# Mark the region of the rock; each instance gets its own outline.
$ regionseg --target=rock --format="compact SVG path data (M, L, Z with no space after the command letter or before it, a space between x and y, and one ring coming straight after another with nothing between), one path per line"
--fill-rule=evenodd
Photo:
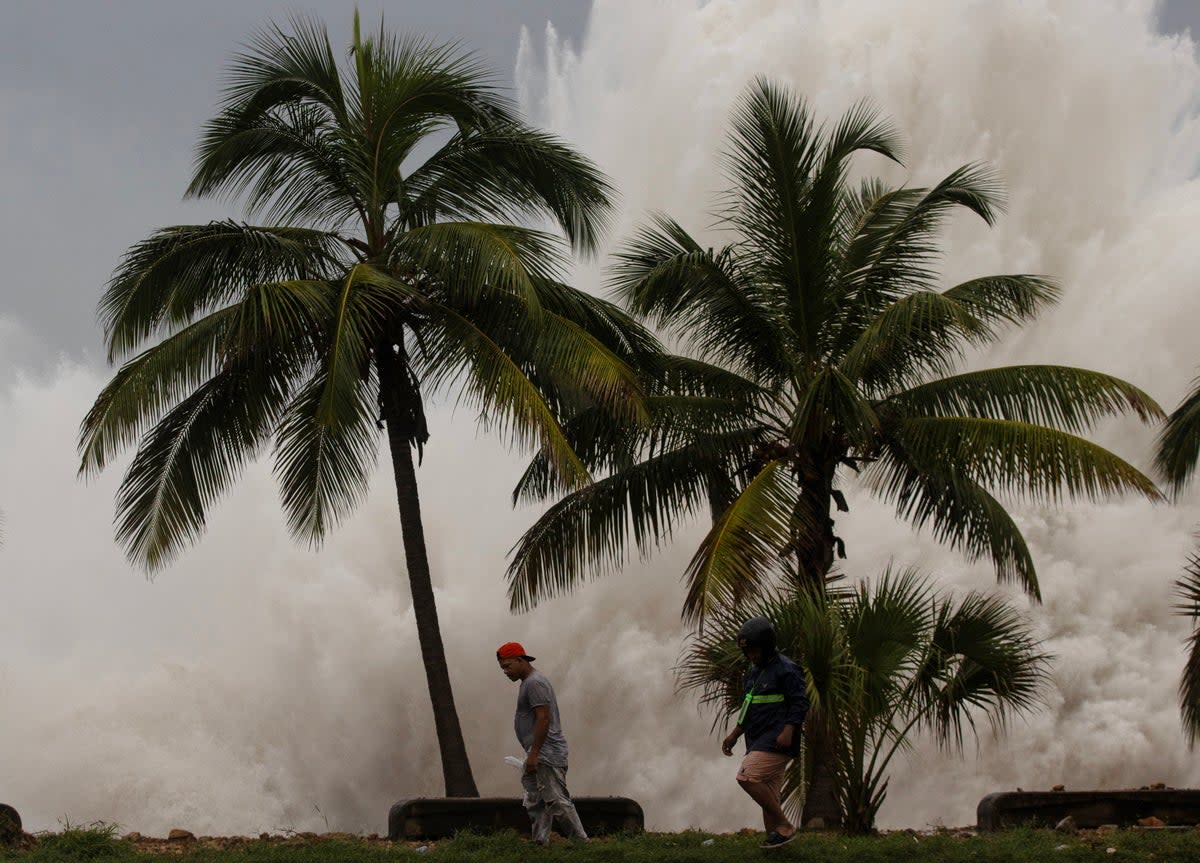
M122 837L124 841L135 843L142 840L142 835L138 832L134 831L126 834Z
M709 838L700 843L702 847L710 847L714 845L715 839Z
M1139 827L1162 827L1166 826L1165 822L1158 818L1153 816L1149 816L1138 820L1137 823Z
M1053 786L1051 790L1054 792L1061 792L1065 791L1065 785L1061 784Z
M196 837L189 831L176 828L170 830L167 837L168 841L177 842L181 842L194 841Z
M1097 829L1097 834L1105 834L1117 831L1120 827L1116 824L1102 824Z
M1075 834L1078 829L1077 825L1073 817L1069 815L1059 821L1055 826L1056 831L1069 834Z

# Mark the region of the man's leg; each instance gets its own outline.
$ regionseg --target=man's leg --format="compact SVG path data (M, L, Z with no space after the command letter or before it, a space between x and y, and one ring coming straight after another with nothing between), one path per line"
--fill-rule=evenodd
M742 780L738 780L739 784L754 801L762 807L764 826L767 833L777 832L785 836L791 835L795 829L788 819L782 808L778 794L766 783Z
M795 829L783 811L781 798L782 784L789 758L775 753L753 751L747 753L742 762L737 775L737 780L742 789L762 808L764 827L768 834L777 833L786 837L794 833Z
M552 815L545 804L539 785L538 778L535 774L523 773L521 781L524 792L523 804L531 820L531 836L534 842L548 846Z
M582 842L588 839L566 785L565 776L568 768L539 763L537 775L538 787L550 817L558 822L565 836L573 841Z

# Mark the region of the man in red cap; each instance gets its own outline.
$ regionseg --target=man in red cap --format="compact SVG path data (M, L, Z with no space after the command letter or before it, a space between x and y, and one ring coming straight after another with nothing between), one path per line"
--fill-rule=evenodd
M511 680L520 682L514 725L517 737L526 754L522 780L525 807L531 819L533 840L542 845L549 845L552 823L557 820L564 835L575 841L588 841L566 785L568 746L561 728L558 708L553 688L547 677L531 665L535 658L528 655L521 643L507 642L495 652L502 672Z

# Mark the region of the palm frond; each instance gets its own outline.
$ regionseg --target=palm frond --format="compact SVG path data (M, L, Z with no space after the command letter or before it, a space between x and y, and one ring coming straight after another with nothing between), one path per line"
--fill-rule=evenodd
M541 309L537 282L558 278L566 263L564 246L558 238L540 231L513 226L478 222L443 222L409 230L399 236L390 251L390 264L393 271L418 284L431 283L431 289L456 308L472 308L481 302L484 288L490 288L518 295L526 305L530 321L536 321Z
M192 197L219 195L235 197L245 193L250 213L267 213L270 220L312 219L333 225L366 206L366 190L351 176L354 148L346 144L353 111L352 93L347 93L324 25L312 18L292 15L290 33L275 24L256 32L244 50L236 55L227 77L221 111L207 123L195 153L194 172L186 194Z
M969 309L940 293L929 291L916 291L892 303L862 331L840 359L839 368L849 378L860 382L868 392L885 393L893 388L921 381L926 375L946 374L964 356L966 345L985 343L993 337L992 329Z
M372 182L368 167L320 108L308 104L288 104L265 116L227 112L210 121L206 130L203 156L197 159L196 174L188 191L188 197L243 198L246 211L253 217L274 223L308 222L337 231L350 219L364 220L371 202Z
M616 262L610 269L609 286L634 314L642 316L692 345L702 358L714 357L732 368L745 368L755 372L776 371L786 356L781 339L780 322L762 303L752 282L734 265L733 249L705 250L677 222L662 214L651 215L651 225L640 227L631 240L614 254Z
M682 355L668 354L651 355L644 364L645 374L654 392L687 396L703 396L726 399L750 406L768 395L768 391L754 381L727 368Z
M1061 287L1053 280L1042 276L1026 274L1011 274L981 277L961 283L944 291L943 295L965 308L974 316L992 326L1000 324L1022 325L1032 320L1045 308L1056 304L1061 295Z
M165 414L144 437L117 492L117 538L130 558L153 570L165 564L204 530L206 509L237 479L242 467L266 442L289 393L291 371L285 366L248 362L223 368Z
M612 422L641 424L647 419L641 380L632 364L642 365L656 348L653 338L629 318L618 320L582 298L581 293L562 285L550 292L539 278L529 283L538 295L538 305L531 308L525 297L481 284L465 303L455 302L464 298L440 291L432 292L431 316L458 316L504 355L529 379L559 419L594 406L601 406ZM440 341L441 347L451 347L451 352L426 350L414 363L431 386L441 386L458 370L454 356L461 360L467 355ZM546 296L554 307L564 309L566 316L540 307L541 296ZM617 345L615 352L593 330ZM432 324L434 330L444 325Z
M896 445L888 447L866 475L869 486L887 502L895 504L897 515L909 521L918 529L929 525L935 538L964 553L969 560L989 559L1000 582L1018 582L1031 597L1041 599L1034 562L1020 529L1002 504L953 462L922 462Z
M754 266L765 288L772 290L772 302L780 313L780 322L801 351L812 351L814 336L820 325L820 308L823 304L830 239L829 223L810 210L812 186L823 154L822 136L806 103L762 78L756 80L734 111L727 162L733 184L727 216L753 250Z
M863 674L862 688L865 696L879 713L897 696L892 688L913 672L914 646L929 634L929 606L938 598L930 579L912 566L894 571L890 566L868 584L864 582L837 602L847 641L847 659L861 669Z
M990 488L1029 498L1058 501L1064 493L1070 497L1096 500L1109 494L1132 492L1157 502L1163 498L1153 481L1119 457L1096 444L1066 432L1014 420L966 417L924 417L899 420L889 430L889 435L909 457L924 465L940 463L959 466L963 473Z
M936 275L932 266L941 252L935 240L952 208L961 206L977 214L989 225L993 224L1001 205L1002 190L996 174L987 165L967 164L953 171L935 186L927 190L915 189L890 197L886 206L877 210L876 218L889 225L890 229L866 268L860 271L857 280L860 292L871 295L889 294L896 290L931 289ZM900 213L890 212L891 208L900 208ZM918 199L913 193L923 193Z
M1118 378L1090 370L1058 366L1025 365L989 369L946 377L926 383L887 398L883 403L907 416L962 416L1007 419L1048 426L1076 434L1090 430L1099 419L1131 412L1144 422L1164 417L1162 410L1152 398L1140 389Z
M790 477L786 461L774 458L760 468L716 521L701 543L683 575L686 588L683 612L684 619L693 622L705 619L717 607L739 605L743 600L775 582L783 575L782 556L797 534L814 533L817 527L798 517L800 491Z
M165 228L131 248L113 275L99 305L99 315L104 331L110 363L157 333L185 326L198 316L233 301L253 285L285 280L329 277L339 265L335 238L325 232L303 228L253 226L229 221Z
M287 32L277 25L270 25L255 32L245 49L236 54L225 84L223 109L234 108L262 113L280 105L306 100L323 105L333 116L344 117L347 109L337 62L324 25L316 18L294 15L288 17L292 32Z
M857 195L845 195L836 220L844 232L840 258L836 263L838 283L834 299L837 324L830 327L827 343L836 358L890 305L913 291L935 291L940 250L936 238L951 208L964 205L991 224L999 205L1000 189L994 175L983 165L967 165L951 173L933 189L908 188L890 189L878 181L866 181Z
M1192 382L1193 389L1170 415L1160 433L1156 443L1155 467L1168 483L1172 491L1177 494L1186 486L1200 458L1200 377Z
M880 430L880 421L872 406L862 395L855 383L835 367L827 366L817 373L799 395L796 406L791 412L791 426L788 437L798 445L821 439L822 435L834 430L844 436L849 445L861 451L872 448Z
M715 609L703 629L693 635L676 670L679 689L699 691L702 706L713 708L715 726L735 713L740 702L747 665L734 640L740 623L750 616L766 616L776 627L778 648L804 668L811 707L806 725L809 739L818 727L831 737L838 797L850 829L869 830L887 791L887 776L893 756L910 748L915 730L928 728L942 746L960 751L965 729L974 731L977 718L985 718L1000 731L1010 718L1037 706L1048 680L1046 669L1050 658L1039 646L1026 620L1000 599L972 593L957 603L933 587L928 577L912 569L895 571L890 568L853 590L825 593L813 591L769 592L740 608L725 606ZM792 796L784 803L794 810L803 791L802 778L793 773L784 787Z
M315 544L365 497L378 449L377 411L368 349L370 304L358 287L363 281L377 281L382 277L370 267L359 265L352 268L340 284L326 338L323 355L317 360L315 372L285 410L276 435L275 470L291 532Z
M962 750L965 729L975 730L975 715L983 714L995 730L1003 729L1010 717L1031 711L1041 703L1041 694L1049 680L1047 666L1053 657L1042 649L1020 613L1001 598L972 592L955 604L947 603L940 606L932 636L933 650L928 653L926 661L913 678L914 686L923 690L919 702L927 706L925 720L939 743L957 752Z
M204 317L126 362L101 392L80 424L78 447L81 454L80 475L92 476L100 472L118 454L140 438L148 426L214 374L218 367L222 347L237 312L236 307L228 307Z
M754 432L741 431L713 436L678 449L656 455L565 496L538 519L514 547L507 575L509 603L514 610L528 610L541 600L572 589L588 575L609 572L625 560L632 544L642 556L670 537L675 526L707 501L705 484L713 464L726 463L746 453L755 442Z
M401 208L400 219L417 224L427 223L433 219L526 221L549 216L559 224L577 251L588 253L595 251L608 220L614 189L594 164L552 136L514 122L456 135L409 176L405 184L406 201Z
M930 376L946 375L965 354L966 347L993 343L1001 333L1000 324L1023 322L1034 316L1039 309L1057 298L1057 288L1047 280L1032 276L994 276L970 281L941 292L917 291L888 304L881 313L867 323L840 356L840 368L853 379L860 380L866 389L881 396L925 382Z
M1178 689L1182 723L1189 748L1194 748L1200 736L1200 628L1197 624L1200 619L1200 553L1193 553L1189 558L1184 574L1175 584L1175 595L1178 602L1174 607L1175 613L1190 618L1194 628L1187 640L1187 653Z
M634 422L601 405L593 405L572 415L562 426L572 448L593 475L603 475L630 468L641 460L722 435L743 432L760 440L766 437L766 429L747 419L742 402L724 398L683 395L651 395L642 400L648 415L647 420ZM566 494L571 490L563 486L553 468L550 454L544 447L534 456L513 492L513 503L541 501L554 495ZM710 476L710 485L724 487L732 482L727 473ZM748 448L743 462L751 457Z
M427 370L426 383L435 388L457 377L460 397L478 407L480 420L494 429L526 446L543 446L551 455L552 464L566 486L576 489L591 479L588 471L573 450L545 396L526 372L487 332L470 319L446 306L436 306L437 314L421 330L424 347L419 365Z
M350 54L354 65L356 107L361 116L355 118L366 134L366 142L372 150L387 138L404 139L397 122L423 124L424 134L432 131L449 119L460 133L516 122L513 104L503 92L497 78L474 53L463 50L459 42L442 42L414 33L397 33L386 29L381 15L379 30L364 37L356 17Z

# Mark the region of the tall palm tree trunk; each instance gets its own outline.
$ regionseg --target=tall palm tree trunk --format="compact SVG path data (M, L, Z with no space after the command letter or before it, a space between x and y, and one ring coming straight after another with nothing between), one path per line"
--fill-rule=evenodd
M804 756L805 760L805 773L809 780L805 796L801 819L801 825L808 826L838 827L841 823L842 815L836 791L834 739L829 729L822 723L814 723L806 727Z
M801 825L820 824L827 828L841 826L842 812L838 801L835 768L835 733L822 722L814 722L806 726L804 755L805 761L805 774L808 779L801 819ZM801 553L807 560L800 561L800 572L806 589L826 591L828 575L834 562L836 542L831 515L833 480L836 462L819 470L806 496L810 512L819 526L819 541L807 554Z
M418 488L411 448L415 439L412 427L413 416L420 416L419 401L415 409L410 400L419 397L402 364L402 358L388 346L376 351L376 363L379 374L382 416L387 429L415 618L440 751L447 797L478 797L454 701L432 584L421 515Z

